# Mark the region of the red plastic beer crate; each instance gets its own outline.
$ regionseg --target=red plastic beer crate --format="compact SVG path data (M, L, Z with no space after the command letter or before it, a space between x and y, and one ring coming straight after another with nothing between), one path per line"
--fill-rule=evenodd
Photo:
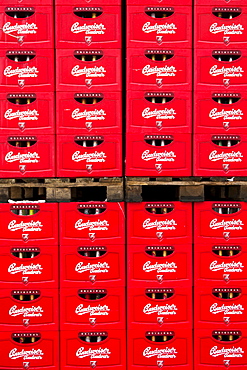
M39 135L33 136L15 135L9 136L5 135L0 135L0 165L1 177L6 178L40 177L55 177L55 135Z
M60 331L61 345L61 368L70 370L81 369L88 369L95 368L96 366L103 370L111 369L113 368L125 370L126 368L126 330L120 330L108 329L103 331L101 330L89 330L85 329L83 332L78 330L76 331Z
M128 245L128 283L129 287L135 287L139 286L152 287L159 282L160 288L168 284L172 286L175 282L190 284L192 285L192 245L186 244L176 245L162 245L164 246L156 245Z
M94 6L102 6L102 2L101 2L98 0L73 0L73 5L76 6L80 6L84 5L89 6L89 5ZM104 3L104 5L121 5L121 0L106 0ZM68 1L66 0L55 0L55 6L63 5L66 6L68 5Z
M214 282L223 286L227 285L236 286L240 283L241 284L247 283L247 270L246 266L247 254L247 246L244 244L239 245L223 244L215 245L211 242L206 244L194 244L194 269L195 285L200 285L207 284L210 282Z
M53 25L53 6L43 6L34 4L31 6L26 6L21 3L15 7L12 2L11 6L6 6L2 4L0 7L0 48L27 48L31 47L40 48L54 48Z
M23 133L28 135L32 135L36 133L45 134L55 134L55 123L54 100L54 93L37 92L39 93L0 93L0 132L10 134L19 134Z
M57 135L57 177L107 177L122 176L122 137L119 133L115 135L109 134L104 135Z
M153 288L141 287L128 288L128 329L138 329L144 326L146 330L164 330L162 328L174 330L177 328L181 329L182 328L192 329L192 287L188 286L181 286L181 282L171 284L167 283L165 288L153 284Z
M166 6L162 5L156 6L147 6L143 3L142 5L130 6L127 7L127 48L152 47L157 47L190 48L192 47L192 6L180 6L182 5Z
M1 4L8 6L6 5L12 6L12 7L16 5L17 6L25 6L42 5L48 5L52 6L53 5L53 1L51 0L32 0L34 1L26 0L3 0Z
M93 288L100 286L109 287L114 287L125 286L125 248L124 244L118 245L113 245L106 243L106 246L97 246L92 245L88 246L62 246L60 249L60 286L64 288L77 287L82 283L88 286L89 282Z
M57 52L56 76L57 74L57 91L69 91L82 92L82 89L89 89L93 92L121 91L121 49L99 49L89 50L59 49ZM86 57L91 59L90 61L84 60Z
M17 330L12 332L0 332L1 360L1 369L6 370L11 368L17 370L21 370L31 368L35 368L35 370L50 369L58 369L59 358L58 347L59 344L58 339L58 331L40 331L42 330L25 332Z
M88 92L86 93L76 93L68 91L69 92L59 92L56 94L57 98L57 134L65 134L63 135L82 133L94 133L98 134L107 132L119 134L122 132L122 109L121 92L115 92L93 93Z
M170 242L172 245L183 244L188 244L192 243L192 207L191 203L184 203L176 201L171 203L163 202L152 202L130 203L127 204L127 236L128 244L140 245L150 245L151 243L155 245L166 245Z
M194 29L195 39L195 47L198 48L234 48L241 49L247 47L247 31L245 27L247 20L247 7L244 7L222 4L222 6L195 6L195 25Z
M50 288L58 288L58 247L54 246L27 247L25 246L18 247L4 246L0 246L0 253L1 266L0 273L0 286L3 288L15 287L17 289Z
M60 224L60 246L69 246L73 245L78 246L83 246L98 245L103 246L124 244L125 240L125 224L124 203L110 202L112 203L102 202L89 202L83 203L72 202L68 203L63 203L59 204Z
M190 0L179 0L175 2L174 0L127 0L127 5L137 5L156 6L162 6L160 5L169 6L175 6L179 5L184 6L192 6L192 1Z
M231 90L231 92L235 92L244 91L247 86L247 71L246 67L247 63L247 49L242 48L241 50L231 50L195 49L195 72L195 90L202 90L219 88L223 88ZM223 60L227 58L227 62ZM232 62L228 60L232 58Z
M206 244L208 243L212 244L212 239L214 244L220 245L225 242L229 245L246 243L247 237L247 205L243 202L218 202L204 201L206 202L194 203L194 243Z
M121 6L113 6L102 4L99 6L93 6L91 5L75 7L73 2L73 5L61 6L56 6L56 22L57 26L56 35L56 48L78 48L78 46L84 48L104 48L108 49L113 48L121 48Z
M169 330L164 329L156 330L151 330L143 328L141 329L129 330L127 339L129 351L128 369L132 369L149 368L147 369L168 368L184 369L192 370L192 330L179 329Z
M27 331L34 330L58 330L58 289L18 289L11 287L13 288L3 289L0 290L0 304L2 308L2 311L0 319L0 331L6 331L23 330Z
M15 93L23 91L32 93L39 91L50 92L54 91L54 59L53 50L51 49L6 50L0 49L0 92L4 92Z
M162 135L163 134L155 134L127 134L126 143L126 176L147 176L151 177L166 176L191 176L191 134L182 134L178 133Z
M191 92L183 91L174 91L170 89L165 91L148 92L140 91L127 91L127 132L130 133L162 133L167 130L179 133L190 133L192 129L192 106L191 108L192 100Z
M162 47L158 49L131 48L127 49L127 90L146 90L157 91L157 88L162 88L162 92L168 87L172 87L173 91L178 90L191 91L192 87L192 72L191 74L192 66L192 57L190 49L172 49L172 47L166 49ZM153 61L152 58L158 59Z
M17 248L38 246L39 247L45 245L49 246L58 245L58 207L57 203L42 203L36 204L32 203L18 204L6 204L2 203L0 206L0 222L1 226L0 241L0 246L13 246L10 248L17 246ZM55 270L55 263L54 268Z
M246 304L247 286L244 286L236 284L231 284L231 287L213 282L204 286L196 286L194 292L194 300L195 304L194 311L194 327L197 329L201 329L211 327L215 327L223 329L228 329L240 327L243 328L247 328L247 315Z
M247 132L247 127L245 123L245 118L247 114L247 95L245 91L239 90L239 93L235 93L216 90L210 91L209 90L197 92L194 99L194 131L196 134L217 132L218 133L233 134L237 133L246 134Z
M125 287L106 287L102 284L100 288L91 288L86 287L85 283L80 283L77 288L69 288L61 290L60 299L60 326L61 330L74 330L76 329L81 330L82 326L86 330L122 329L125 329Z
M194 176L244 176L246 172L247 162L247 134L240 135L222 134L217 135L207 134L194 134Z
M212 370L217 367L220 370L226 369L230 366L231 370L247 369L247 353L246 349L247 343L247 329L235 330L231 329L223 330L221 329L217 330L217 324L214 328L200 329L195 330L194 340L195 346L194 355L194 364L196 370L201 370L205 369Z
M242 6L246 6L246 1L244 0L209 0L207 3L207 5L218 6L238 6L236 7ZM195 2L195 6L196 5L204 6L205 5L205 1L201 0L196 0Z

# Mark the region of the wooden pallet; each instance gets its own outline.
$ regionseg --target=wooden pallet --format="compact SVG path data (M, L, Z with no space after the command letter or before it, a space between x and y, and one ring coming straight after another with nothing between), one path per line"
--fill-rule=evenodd
M45 200L48 202L86 201L95 200L101 201L106 200L111 202L124 201L124 191L123 178L46 178L42 179L32 178L26 179L0 179L0 202L6 202L10 199L15 200Z

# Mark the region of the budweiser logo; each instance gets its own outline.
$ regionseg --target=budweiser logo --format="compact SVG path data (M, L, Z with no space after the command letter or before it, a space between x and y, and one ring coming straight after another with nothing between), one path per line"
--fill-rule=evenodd
M8 22L4 24L2 29L5 34L10 34L15 33L18 35L36 34L38 29L37 25L34 23L17 24L17 22L15 25L11 25L11 22Z
M18 309L17 305L13 305L9 310L9 315L13 317L20 316L20 315L24 317L42 317L42 313L44 313L43 308L40 306L34 307L36 306L28 307L22 307Z
M80 69L80 67L81 66L77 65L73 67L71 71L71 74L76 77L84 75L87 77L105 77L106 71L104 67L102 66L98 67L96 66L91 68L87 68L86 66Z
M8 229L11 231L13 231L22 230L23 232L38 231L42 231L43 226L41 222L40 221L36 221L24 222L22 221L19 223L18 224L16 220L12 220L8 225Z
M101 348L95 349L89 348L88 350L84 350L84 347L80 347L76 352L76 356L79 358L81 358L90 357L91 359L98 358L110 358L111 353L109 348Z
M176 112L175 111L173 108L169 109L159 110L156 109L152 111L150 108L145 108L142 113L142 117L148 119L154 117L155 117L158 119L175 119Z
M243 262L236 262L224 263L226 262L218 263L217 259L210 264L210 270L216 272L214 271L218 271L222 270L225 272L243 272L244 266L242 263Z
M176 76L176 72L177 72L176 68L173 66L168 66L160 67L154 66L156 67L151 67L150 65L146 65L142 70L142 74L143 74L146 76L155 75L158 77L171 77Z
M231 315L238 314L242 314L244 310L243 306L240 304L234 304L227 306L223 304L224 305L218 306L217 302L210 306L210 312L213 314L223 313L226 314L233 314Z
M155 264L151 264L151 261L147 261L143 266L143 270L146 272L157 271L159 274L159 272L163 272L172 273L177 271L177 266L175 262L170 262L160 263L156 262Z
M99 24L95 23L91 25L83 24L85 25L80 25L80 23L79 22L75 22L71 27L71 32L75 34L82 33L83 31L86 35L101 34L105 34L106 29L105 25L101 23Z
M161 349L155 348L157 349L152 350L151 347L146 347L143 352L143 356L147 358L155 357L160 358L176 358L177 353L178 353L176 349L173 347L170 348L168 347Z
M152 307L152 305L151 304L147 304L143 309L143 313L149 315L155 313L156 313L159 315L176 315L178 310L177 306L174 304L170 304L172 305L167 304L163 306L159 306L158 304Z
M92 162L105 162L107 157L105 153L106 152L101 151L101 152L96 151L93 153L88 153L86 152L82 154L81 153L80 151L77 151L72 154L72 160L76 162L84 161L84 159L87 163Z
M23 358L23 360L27 360L28 359L32 360L34 359L38 360L43 358L44 354L42 350L40 349L32 349L27 351L23 349L19 352L18 351L16 347L9 352L9 358L12 359Z
M91 221L89 220L85 222L84 223L82 219L79 219L75 224L75 228L80 231L80 230L89 229L89 231L96 230L108 230L109 226L110 226L107 220L102 220L98 219L97 221Z
M174 162L176 157L176 155L174 151L170 151L156 152L150 153L150 150L146 150L142 153L141 158L142 159L146 161L154 160L157 162L162 161L167 161Z
M223 109L221 111L217 111L217 108L213 108L209 113L209 117L212 119L216 119L220 118L232 120L242 120L243 112L241 109L237 109L237 110L234 109L227 111Z
M24 265L22 264L19 266L18 267L16 263L12 263L8 268L8 272L11 274L15 274L20 273L23 275L36 274L41 274L43 269L41 265L39 264L35 264L31 263L30 265Z
M82 315L89 314L90 316L97 315L109 315L110 310L108 306L107 305L103 305L103 306L99 304L98 306L91 306L89 305L86 307L85 308L83 304L81 304L75 308L75 313L80 316Z
M228 25L222 24L224 25L219 25L216 23L214 23L210 26L209 31L213 34L223 33L224 35L243 34L244 28L242 25L243 24L232 24Z
M96 109L92 111L88 111L85 109L82 113L79 108L76 108L72 113L72 118L76 120L82 119L84 118L87 120L105 120L106 113L103 109L97 110L99 109Z
M79 273L82 273L88 271L91 273L106 273L109 271L110 267L107 262L99 262L94 264L88 263L87 265L83 265L83 262L79 262L75 267L75 271Z
M18 154L14 154L14 153L12 150L5 155L5 161L9 163L16 162L14 161L19 161L19 163L38 163L40 158L39 154L36 152L30 152L21 154L19 151Z
M170 220L168 219L160 221L157 220L153 221L152 222L150 218L143 221L143 228L147 230L154 228L158 230L176 230L177 222L173 219Z
M229 357L243 357L244 352L242 348L240 347L234 347L234 346L231 348L224 348L218 349L218 346L215 346L210 349L210 355L214 357L223 356L226 358Z
M38 73L39 73L38 69L34 66L35 67L30 67L28 66L24 68L20 68L18 67L14 69L12 69L12 66L7 66L4 70L3 72L4 76L9 77L18 76L18 78L34 77L38 77Z
M224 152L218 153L218 151L217 150L213 150L209 155L209 160L212 161L217 161L221 160L224 162L242 162L243 155L242 152L238 151L234 151L226 153Z
M235 66L227 68L223 66L224 67L219 68L217 67L219 66L215 65L211 67L209 73L213 76L223 75L225 77L242 77L244 72L244 71L241 66L235 67Z
M211 220L209 226L212 229L217 229L222 228L225 230L242 230L244 225L244 224L241 219L236 220L234 219L226 221L225 220L219 221L218 221L216 217L215 219Z
M14 112L13 113L13 109L8 109L4 114L4 118L8 120L19 119L19 121L28 120L38 120L38 118L39 114L37 110L31 110L29 109L25 111L16 110L18 111Z
M151 25L151 22L147 22L143 25L142 30L145 34L146 33L156 32L156 34L176 34L177 27L176 26L174 23L170 23L160 24Z

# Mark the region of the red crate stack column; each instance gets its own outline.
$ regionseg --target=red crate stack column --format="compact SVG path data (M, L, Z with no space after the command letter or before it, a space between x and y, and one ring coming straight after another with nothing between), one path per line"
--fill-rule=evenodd
M188 203L173 202L169 203L161 202L144 202L140 203L129 203L127 207L128 279L128 294L127 317L128 369L137 369L141 366L151 369L176 367L192 370L192 240L192 205Z
M55 176L55 128L54 105L54 63L53 6L50 0L32 2L25 0L21 2L17 1L4 0L0 7L0 113L1 117L0 124L0 140L1 144L0 155L0 166L1 176L7 178L30 177L50 177Z
M56 34L57 108L57 158L58 164L57 175L61 177L86 177L90 176L99 177L122 176L122 96L121 91L122 87L121 80L122 73L121 52L121 4L119 0L109 0L103 3L95 0L89 2L76 0L69 4L63 0L56 0L56 20L57 30Z
M29 368L46 369L57 369L59 365L59 345L58 330L59 326L58 313L59 308L58 299L58 209L57 204L29 203L20 203L0 204L0 220L1 224L0 247L1 270L0 275L0 293L1 317L0 321L1 365L2 370L11 367L17 369Z
M119 369L126 370L126 336L125 261L125 220L123 203L88 202L86 203L74 203L60 204L60 221L61 227L60 242L61 246L60 261L60 317L61 339L61 369L92 368L99 366L107 370L113 366Z
M246 347L247 339L246 296L247 286L246 261L245 257L247 249L246 244L247 232L247 208L244 202L213 202L207 201L195 204L195 248L194 269L195 273L194 312L194 320L195 336L194 340L195 370L204 369L215 369L216 366L222 369L229 367L236 370L247 367L247 358Z

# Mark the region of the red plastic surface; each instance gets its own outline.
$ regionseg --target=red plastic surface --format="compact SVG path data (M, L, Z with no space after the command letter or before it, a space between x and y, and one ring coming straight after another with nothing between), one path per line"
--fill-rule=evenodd
M78 287L62 289L60 297L60 330L79 330L83 327L84 330L96 330L115 329L125 329L126 324L125 321L125 287L118 288L106 287L102 284L100 288L88 287L83 283L78 283ZM97 298L97 294L100 298Z
M247 115L247 95L245 91L239 90L239 94L217 89L212 89L210 92L209 90L197 92L194 99L194 131L196 134L217 132L217 134L221 133L230 134L239 134L237 133L246 134L247 132L247 126L245 122L245 118Z
M31 329L28 333L16 330L12 332L0 332L1 358L1 369L10 369L22 370L26 368L34 368L38 370L45 369L58 369L58 361L59 357L58 346L58 331L45 331L39 330L34 332ZM27 336L34 337L37 335L41 338L37 342L31 343L25 343ZM13 338L13 334L17 338L24 338L24 343L18 343Z
M95 368L96 366L103 370L112 369L113 365L117 369L126 369L126 331L122 330L117 330L107 329L96 331L98 330L91 330L83 329L83 331L60 331L61 345L61 368L70 370L79 369L88 369ZM81 340L79 336L80 335L92 337L92 333L97 336L107 336L106 340L99 342L88 342Z
M242 6L246 5L246 4L245 0L209 0L207 3L207 5L218 6ZM195 2L195 6L196 5L204 6L205 5L205 1L201 0L196 0Z
M33 2L31 6L27 6L21 2L15 7L16 3L12 2L11 6L5 6L1 3L0 10L0 48L10 48L10 47L23 49L31 47L32 48L54 48L53 23L53 7L49 6L35 5ZM18 13L26 13L31 15L26 17L18 18Z
M167 87L172 87L173 90L191 91L192 87L192 73L191 69L192 57L190 49L174 49L171 45L169 49L161 48L143 49L145 48L137 49L127 49L127 90L144 90L157 91L157 87L164 92ZM161 54L165 52L169 53L173 56L165 61L152 60L145 56L145 53L153 54L155 51Z
M45 93L40 92L28 94L26 93L14 93L7 94L5 93L0 93L0 132L10 134L24 134L31 135L36 133L45 134L55 134L55 123L54 100L54 93Z
M167 283L165 287L160 287L158 283L152 285L152 288L141 287L137 288L138 287L129 288L127 294L128 298L127 302L128 306L128 329L139 329L145 327L146 330L174 330L183 328L192 329L192 287L188 286L181 286L181 282L171 284Z
M166 4L159 4L159 6L147 6L143 3L142 5L132 6L131 5L127 7L127 47L131 48L140 47L144 48L149 47L159 47L157 46L173 48L192 48L192 6L187 6L175 5L171 7L163 6ZM145 12L151 13L154 12L162 12L170 14L164 18L155 18Z
M207 244L207 243L219 245L222 243L230 245L237 244L241 245L246 242L247 238L247 205L243 202L218 202L204 201L206 202L194 203L194 242L197 243ZM220 214L219 209L240 209L238 212L230 214Z
M122 131L122 101L120 92L115 92L93 93L88 92L76 93L68 91L69 92L59 92L56 94L57 104L57 134L64 134L64 135L81 133L88 134L112 133L120 134ZM101 100L96 103L97 99Z
M152 92L136 91L127 91L127 133L157 133L161 134L170 131L180 133L190 133L192 129L192 119L191 121L192 113L192 97L191 92L183 91L173 91L170 87L168 90Z
M13 288L3 289L0 290L0 304L2 308L2 311L0 319L0 330L4 331L25 330L23 331L42 330L58 330L58 289L28 289L26 288L18 289L11 287ZM25 298L30 299L30 297L35 299L26 301Z
M102 6L102 2L101 2L98 0L73 0L73 5L76 6L83 6L81 5L90 6L88 5L95 6ZM121 0L106 0L105 2L104 0L104 5L121 5ZM68 1L66 0L55 0L55 6L63 5L66 6L68 5Z
M125 257L125 249L124 245L111 245L106 242L106 246L99 246L95 245L85 246L62 246L60 249L60 286L64 288L77 287L81 284L85 286L95 288L104 286L105 287L114 287L125 286L125 265L124 261Z
M25 92L35 93L39 91L50 92L54 91L54 57L52 49L39 49L27 48L24 50L16 50L18 49L6 50L0 49L0 92L7 92L12 93ZM19 57L24 55L29 56L30 60L28 61L15 61L9 58Z
M99 245L103 246L124 244L125 240L125 224L124 203L119 203L113 202L109 203L105 202L93 202L81 203L72 202L68 203L63 203L59 204L60 224L60 246L68 246L72 245L81 246ZM104 211L98 214L85 214L79 211L91 209L103 209Z
M116 48L121 49L121 6L113 6L102 4L98 7L86 6L75 7L73 2L73 5L61 6L56 6L56 23L57 27L56 34L56 48L76 48L80 47L85 48ZM97 11L99 15L94 18L83 18L74 13L87 12Z
M184 244L190 244L192 241L192 207L191 203L173 202L143 202L139 203L127 203L127 236L128 244L141 245L167 245L171 242L171 245ZM148 210L159 207L172 209L172 211L166 214L151 214Z
M22 135L0 135L0 165L1 177L6 178L40 177L42 178L47 177L55 177L55 135L44 135L26 136ZM13 145L13 143L19 140L34 142L34 145L30 146L20 147Z
M128 283L129 287L136 287L138 286L151 288L158 284L160 288L167 285L172 286L176 282L182 284L192 285L192 245L183 244L162 246L153 244L151 245L128 245Z
M226 48L241 49L247 47L247 32L246 28L247 16L247 7L239 6L234 6L230 1L230 4L222 4L222 8L214 5L210 6L195 6L195 21L194 25L195 45L196 48ZM221 17L226 13L227 18ZM232 17L229 20L229 13ZM220 17L216 15L220 13Z
M173 131L172 134L166 133L165 135L161 133L162 134L127 134L126 151L126 176L147 176L151 177L166 176L191 176L191 134L178 134ZM164 144L167 140L169 143L163 146L151 145L154 140L164 141ZM148 140L151 144L145 141Z
M44 203L34 204L30 203L20 204L6 204L2 203L0 206L0 221L1 225L0 244L2 246L6 246L8 245L21 247L25 246L26 247L40 246L45 245L50 246L58 244L58 207L57 203ZM34 212L39 211L32 215L22 215L13 213L24 209L33 210Z
M58 149L57 156L57 177L107 177L122 176L122 137L120 134L114 135L94 135L87 134L85 135L57 135L57 145ZM97 141L100 143L95 146L85 147L75 141L77 140L83 143L83 140Z
M14 0L16 1L10 0L3 0L2 3L2 5L11 6L25 6L42 5L48 5L52 6L53 5L53 1L51 0L32 0L34 1L26 0Z
M171 6L179 5L186 6L192 6L192 1L190 0L179 0L175 2L173 1L175 0L127 0L127 5L138 5L157 6L161 6L159 5L168 6L168 5Z
M245 134L238 135L224 134L216 135L212 134L198 134L194 135L194 170L193 172L194 176L229 176L227 177L236 176L245 176L247 164L247 135ZM234 145L229 147L224 144L224 146L220 146L216 143L222 141L223 139L225 143L228 141L234 140L239 142Z
M93 52L103 57L95 61L82 61L77 59L74 54L76 52L85 54L86 53L92 52L92 50L84 50L78 47L77 50L71 49L61 49L57 50L56 58L57 62L56 65L57 85L56 87L57 91L70 91L83 92L89 91L92 92L121 91L121 51L117 49L94 49Z

